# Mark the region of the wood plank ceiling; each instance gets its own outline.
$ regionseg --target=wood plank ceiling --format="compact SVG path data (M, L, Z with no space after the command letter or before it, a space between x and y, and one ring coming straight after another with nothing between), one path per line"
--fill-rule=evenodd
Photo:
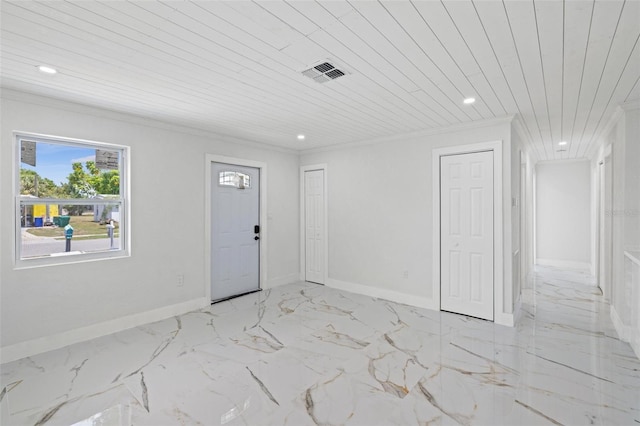
M149 117L283 147L300 150L379 138L519 113L528 141L540 160L583 158L596 148L599 136L618 104L640 99L640 2L636 1L273 1L1 1L1 86ZM321 85L300 72L327 59L348 74ZM57 75L44 75L36 69L43 64L57 68ZM468 96L478 100L470 106L462 103ZM295 138L300 132L307 136L303 142ZM559 141L568 142L560 152Z

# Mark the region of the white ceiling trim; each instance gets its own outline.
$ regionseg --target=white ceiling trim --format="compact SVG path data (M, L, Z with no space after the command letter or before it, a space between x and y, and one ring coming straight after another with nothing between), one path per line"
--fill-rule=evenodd
M337 151L366 146L392 142L399 142L407 140L413 140L435 135L459 132L489 127L493 127L511 123L516 119L517 115L508 115L508 116L476 121L438 128L419 131L378 138L374 139L357 141L309 149L301 150L301 154L308 154Z
M155 119L143 116L123 113L119 111L90 106L81 103L63 100L53 97L40 95L41 94L2 88L1 93L1 98L6 100L53 108L70 112L89 115L127 123L199 137L204 139L261 149L296 155L299 154L299 150L282 147L240 138L236 136L213 132L207 129L201 129L190 126L186 126L168 121ZM23 130L19 133L29 133L31 130ZM61 137L66 135L55 135Z

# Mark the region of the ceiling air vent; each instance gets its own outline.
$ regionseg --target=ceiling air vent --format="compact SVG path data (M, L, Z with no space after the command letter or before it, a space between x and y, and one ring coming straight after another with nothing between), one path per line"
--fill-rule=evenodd
M320 83L324 83L333 80L342 76L346 75L346 72L337 68L329 62L323 62L313 67L302 71L302 74Z

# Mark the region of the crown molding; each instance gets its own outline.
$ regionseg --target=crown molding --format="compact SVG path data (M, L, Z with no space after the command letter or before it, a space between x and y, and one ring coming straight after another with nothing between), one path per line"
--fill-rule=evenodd
M597 157L601 146L603 146L602 142L602 138L609 134L612 130L615 127L626 112L633 111L640 109L640 99L635 99L618 105L604 127L597 134L594 138L597 142L591 146L585 154L589 158L593 160Z
M562 164L577 163L586 162L590 162L592 161L588 158L573 158L569 159L560 159L544 160L540 160L536 162L536 165L541 165L558 163Z
M624 103L615 108L614 112L609 118L604 126L596 133L590 142L590 145L585 153L585 157L593 160L597 154L599 149L602 145L602 138L609 134L609 133L617 124L624 114L625 110ZM635 102L639 108L640 106L640 102ZM591 143L595 141L595 143Z
M496 118L457 124L450 126L434 128L371 139L366 140L362 140L333 145L306 149L302 149L298 152L302 155L344 150L358 147L374 145L384 143L429 136L475 129L511 123L516 115L509 115Z
M254 148L296 155L300 152L296 149L281 147L267 143L250 140L200 127L192 126L172 121L123 112L116 110L51 96L5 87L0 87L0 98L14 101L55 108L77 113L85 114L138 125L187 134L204 138L217 138L221 141Z
M627 111L636 109L640 109L640 99L633 99L635 100L628 101L621 104L620 106L623 110Z
M520 115L515 115L513 122L513 127L525 144L525 149L528 145L528 153L530 157L533 164L534 164L541 160L538 156L537 150L535 146L533 141L530 136L525 130L524 124Z

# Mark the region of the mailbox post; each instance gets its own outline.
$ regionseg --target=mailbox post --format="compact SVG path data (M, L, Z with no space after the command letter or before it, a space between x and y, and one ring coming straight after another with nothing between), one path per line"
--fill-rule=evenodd
M110 248L113 249L114 247L114 232L115 226L113 222L113 220L112 220L106 225L108 237L110 238Z
M70 252L71 250L71 240L73 236L73 227L69 224L64 227L65 234L66 246L65 252Z

